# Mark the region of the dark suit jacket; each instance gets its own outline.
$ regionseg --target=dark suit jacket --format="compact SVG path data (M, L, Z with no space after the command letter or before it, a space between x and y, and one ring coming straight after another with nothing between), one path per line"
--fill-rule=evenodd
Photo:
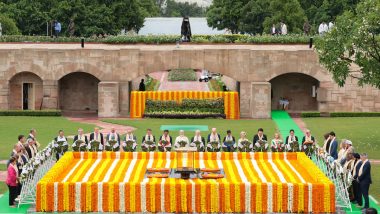
M254 134L253 143L254 145L259 139L259 137L257 133L255 136ZM267 137L264 133L263 135L263 140L268 141L267 138Z
M28 157L30 160L33 156L32 155L31 149L28 144L26 147L25 145L25 149L28 155Z
M289 136L287 136L285 140L285 141L286 146L289 142L288 143ZM294 136L297 142L298 142L298 137L296 136Z
M100 133L100 139L101 137L100 141L103 146L104 144L104 140L103 135L104 134ZM90 136L90 141L94 140L94 133L91 133Z
M358 177L359 183L362 184L370 184L372 183L371 174L371 165L369 161L368 161L364 164L363 168L362 175Z
M206 143L205 140L205 138L203 137L201 137L202 142L205 143ZM194 142L194 138L196 137L192 137L191 140L191 142L190 143Z
M120 146L120 135L117 133L116 133L118 138L117 142L119 143ZM108 134L106 138L106 140L107 142L110 136L110 134Z
M145 134L142 138L142 143L146 142L145 141L145 136L146 136ZM154 135L153 137L153 142L156 142L155 137ZM152 139L150 139L151 140L152 142Z
M329 152L330 150L330 155L336 160L338 157L338 150L337 152L338 142L335 140L330 143L330 148Z
M207 143L211 142L210 141L210 138L211 134L209 134L207 138ZM222 140L220 136L220 134L218 134L219 141L221 141Z
M223 143L227 141L226 140L227 136L225 136L223 140ZM235 137L233 135L232 138L233 142L237 142L235 140Z
M352 178L357 179L359 172L359 170L362 164L362 161L360 161L356 166L356 168L354 168L356 174L354 174L356 175Z
M306 137L304 136L302 139L302 143L304 143L306 141ZM314 143L315 141L315 140L314 136L311 136L311 139Z
M171 145L172 143L173 145L172 136L169 135ZM159 139L159 141L164 140L162 134Z
M77 136L74 136L74 138L73 142L75 142L77 139L78 141L79 135L75 135ZM88 140L86 135L85 138L85 143L88 144Z

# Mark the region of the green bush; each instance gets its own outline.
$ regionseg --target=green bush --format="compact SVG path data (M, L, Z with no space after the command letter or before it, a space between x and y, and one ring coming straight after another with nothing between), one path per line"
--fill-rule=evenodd
M19 29L18 29L14 20L4 15L0 15L0 22L2 26L2 34L5 35L16 35L20 34Z
M57 117L62 115L61 111L59 110L2 110L4 111L0 111L0 116L57 116Z
M173 69L169 71L168 80L171 81L197 81L197 77L195 71L192 69Z
M330 117L380 117L380 112L331 112L330 115Z
M160 85L160 83L157 79L151 78L153 77L148 76L146 81L145 82L145 87L146 91L157 91Z
M226 43L249 44L308 44L310 37L308 36L294 34L281 36L261 35L257 35L253 36L249 35L234 34L230 35L193 35L191 43ZM91 42L111 44L174 44L180 40L180 35L150 35L146 36L142 35L127 35L125 36L109 36L104 38L102 37L91 37L85 38L85 42ZM0 42L30 42L34 43L43 42L58 42L62 43L69 42L81 42L81 37L64 37L52 38L48 36L38 36L10 35L8 36L4 36L0 38ZM317 40L318 36L314 39Z
M319 112L302 112L301 115L301 117L305 118L316 117L320 117L321 115L321 113Z
M225 84L220 78L216 78L209 80L209 87L211 91L221 91L225 90L222 88L226 85Z
M145 110L145 114L150 113L174 112L188 112L201 113L205 112L207 113L224 114L224 98L219 98L217 99L183 99L181 103L177 103L176 101L171 101L147 100L146 103Z

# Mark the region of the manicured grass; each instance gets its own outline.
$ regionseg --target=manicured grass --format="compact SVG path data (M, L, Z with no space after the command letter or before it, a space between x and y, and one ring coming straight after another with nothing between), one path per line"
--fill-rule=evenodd
M79 127L83 128L85 132L90 132L94 126L85 124L68 121L65 117L33 117L15 116L17 117L9 116L4 116L0 118L0 134L1 138L0 149L0 160L4 160L8 159L11 152L15 143L17 143L17 139L18 135L23 134L27 136L31 128L35 128L37 131L37 139L43 148L55 137L60 129L64 130L66 136L76 134L77 130Z
M174 69L169 71L168 80L171 81L196 81L197 79L197 77L195 71L192 69Z
M209 133L213 127L217 128L218 132L222 138L226 135L226 131L230 129L237 140L241 131L247 132L248 138L252 140L254 135L257 131L258 128L262 127L270 140L276 131L277 128L275 124L272 120L236 120L214 119L147 119L135 120L109 119L105 119L102 121L118 124L132 126L138 129L134 133L137 137L138 142L141 143L141 139L145 134L147 128L151 128L156 138L162 135L162 131L160 131L160 125L208 125L209 129L209 132L202 132L202 136L206 138ZM173 137L173 141L178 135L178 131L173 131L169 134ZM194 132L185 132L185 135L189 138L194 137ZM138 147L139 151L142 148Z
M354 117L356 118L304 118L303 121L307 124L307 128L311 130L313 135L317 138L319 145L323 145L323 135L328 132L333 131L335 132L340 143L340 139L348 139L352 141L356 152L364 152L368 153L370 159L380 159L380 118L360 118Z
M370 187L369 194L373 196L378 201L380 201L380 165L378 165L372 164L371 166L372 184Z
M6 164L0 164L0 171L6 171L7 169Z
M0 194L3 194L7 192L8 190L8 188L6 184L4 183L6 182L0 182ZM4 206L9 205L7 204L5 205L1 205Z

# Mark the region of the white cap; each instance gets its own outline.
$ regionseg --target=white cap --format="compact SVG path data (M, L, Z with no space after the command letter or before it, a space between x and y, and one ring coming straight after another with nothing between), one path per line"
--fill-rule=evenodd
M352 142L350 140L346 140L346 144L352 145Z

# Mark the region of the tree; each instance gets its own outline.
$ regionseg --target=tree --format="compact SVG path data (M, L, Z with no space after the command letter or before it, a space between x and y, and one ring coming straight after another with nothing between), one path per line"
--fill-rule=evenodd
M20 34L19 29L18 29L14 20L4 15L0 15L0 21L2 29L2 34L5 35L16 35Z
M209 8L207 11L207 19L208 25L219 30L229 29L233 33L239 33L242 15L242 9L250 0L213 0L213 4Z
M263 25L265 18L269 17L271 14L269 10L268 11L269 5L269 1L267 0L251 0L250 2L243 7L242 12L243 16L242 17L240 29L242 32L252 34L260 34L262 33L264 29Z
M167 0L166 3L166 8L163 8L162 13L163 16L170 17L182 17L186 16L191 17L204 17L205 13L205 9L199 6L195 3L181 2L177 2L173 0Z
M320 61L333 76L333 79L337 82L339 86L344 86L347 79L350 77L358 80L359 85L368 84L380 88L380 40L379 36L380 30L380 0L364 0L358 4L355 11L347 11L342 15L337 18L334 28L323 37L316 42L316 47Z
M282 20L287 26L288 32L293 33L301 33L304 21L306 17L304 12L298 0L271 0L270 2L269 11L271 12L271 16L265 18L264 25L264 31L269 33L273 24L278 24Z

